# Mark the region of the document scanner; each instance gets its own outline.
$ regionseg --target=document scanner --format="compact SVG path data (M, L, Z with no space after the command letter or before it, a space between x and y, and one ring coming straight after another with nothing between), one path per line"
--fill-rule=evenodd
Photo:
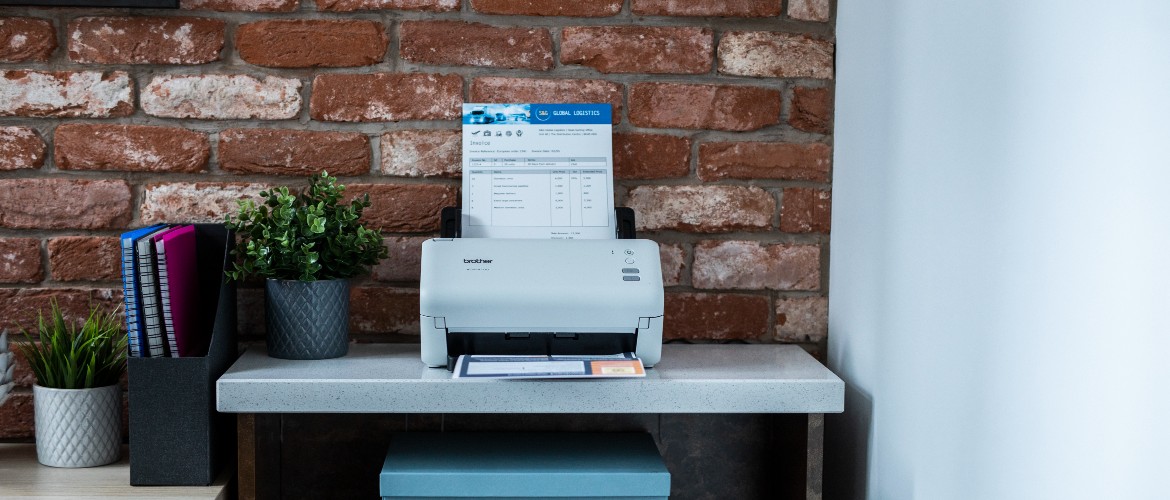
M452 367L455 359L462 354L531 355L595 355L634 352L648 368L658 363L661 354L664 293L658 246L654 241L638 239L586 240L457 238L438 238L425 241L422 246L420 289L421 358L426 365Z

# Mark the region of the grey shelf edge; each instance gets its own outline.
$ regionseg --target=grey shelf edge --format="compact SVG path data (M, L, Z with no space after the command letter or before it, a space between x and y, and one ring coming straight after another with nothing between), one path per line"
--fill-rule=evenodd
M453 380L445 369L426 368L420 361L418 344L351 344L348 356L331 360L296 361L268 358L261 348L247 351L216 383L218 411L228 413L839 413L844 407L844 382L796 345L663 345L662 362L641 379L579 380Z

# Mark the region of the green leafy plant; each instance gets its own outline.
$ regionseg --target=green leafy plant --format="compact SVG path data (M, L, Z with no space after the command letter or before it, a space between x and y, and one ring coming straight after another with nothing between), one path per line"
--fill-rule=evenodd
M59 389L76 389L102 387L117 384L125 368L127 351L127 337L121 330L122 323L116 315L117 310L102 314L99 307L91 307L88 317L79 325L75 322L67 322L56 300L52 300L49 320L38 311L37 323L38 345L27 330L20 329L27 342L15 346L28 361L40 386Z
M311 177L309 185L298 193L292 194L287 186L259 192L263 203L257 204L250 200L240 200L238 214L225 217L225 225L238 233L240 243L233 252L236 257L232 270L225 272L230 279L239 280L254 276L276 279L309 281L351 278L366 272L388 253L379 231L367 229L357 222L365 209L370 206L368 194L345 203L341 202L345 186L338 184L336 179L323 172Z

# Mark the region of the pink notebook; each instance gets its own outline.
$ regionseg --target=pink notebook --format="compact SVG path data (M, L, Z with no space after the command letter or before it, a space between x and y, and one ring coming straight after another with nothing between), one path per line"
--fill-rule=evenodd
M168 296L163 297L163 315L172 357L200 357L206 355L208 339L207 332L200 332L195 328L198 300L197 266L195 234L194 226L187 225L172 230L163 235L156 243L156 249L159 257L160 275L165 262Z

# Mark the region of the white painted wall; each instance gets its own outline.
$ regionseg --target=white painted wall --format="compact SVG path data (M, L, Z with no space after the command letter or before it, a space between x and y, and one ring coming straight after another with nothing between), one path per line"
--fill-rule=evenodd
M847 412L827 422L826 498L920 499L1167 499L1170 495L1170 4L1162 0L1100 2L1033 1L839 0L828 362L848 384Z

